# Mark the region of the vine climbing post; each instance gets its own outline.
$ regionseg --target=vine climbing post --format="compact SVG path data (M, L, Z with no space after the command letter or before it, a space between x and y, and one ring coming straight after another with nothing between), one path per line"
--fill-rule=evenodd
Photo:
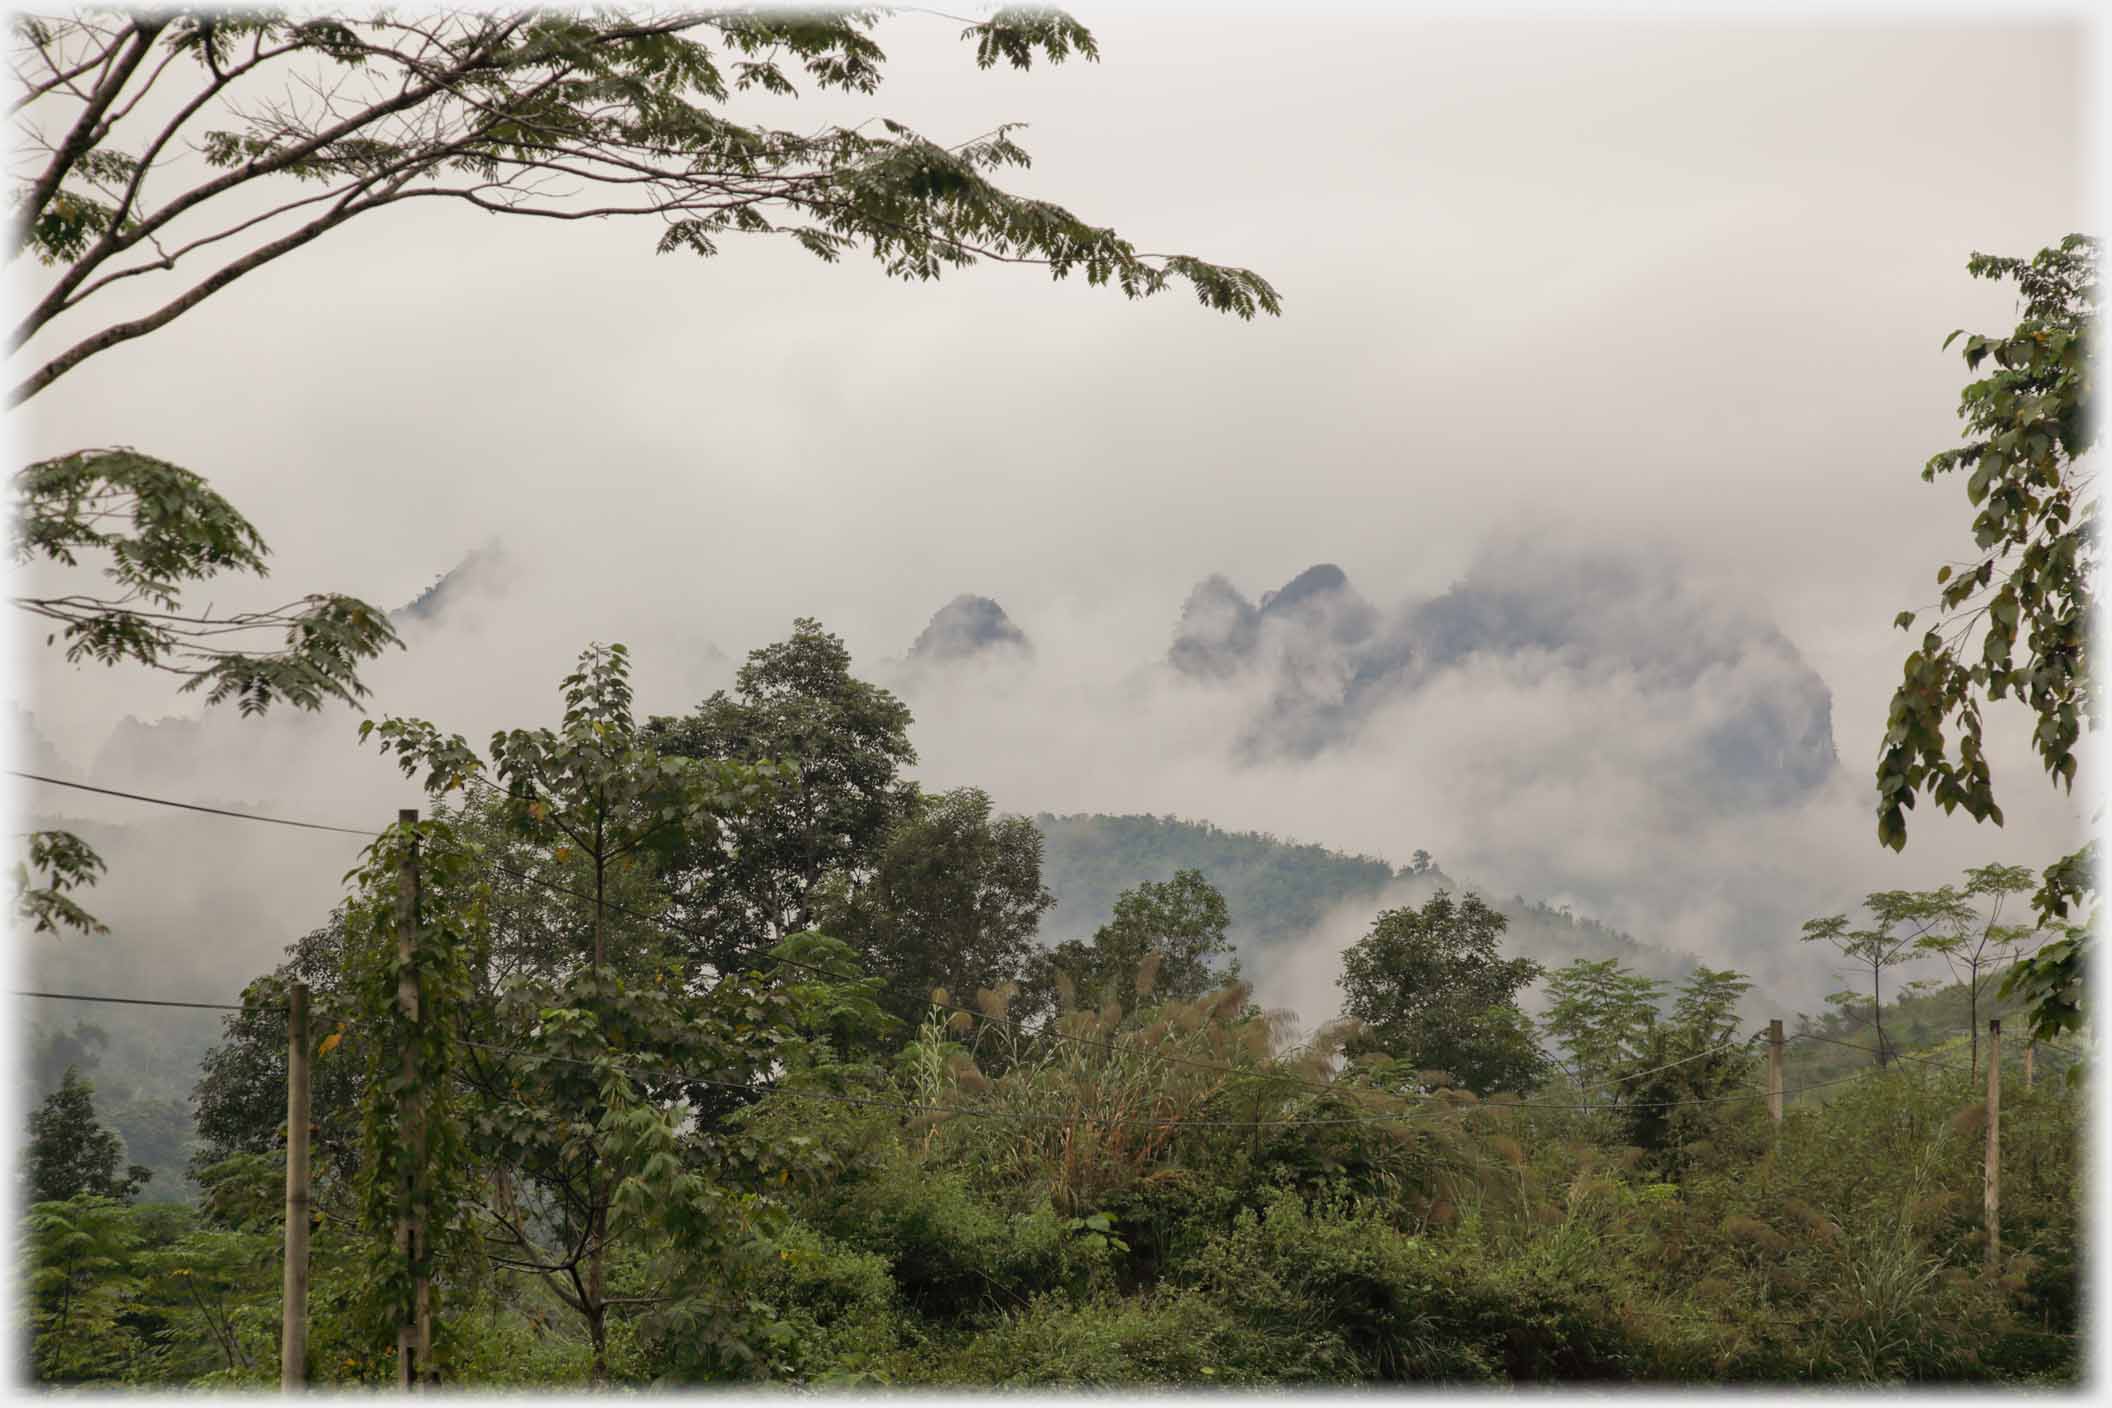
M2000 1037L2001 1031L1999 1018L1989 1021L1989 1061L1986 1103L1986 1147L1984 1181L1984 1210L1987 1264L1991 1274L1999 1264L2000 1243L1999 1226L1999 1109L2001 1065Z
M306 1337L306 1308L309 1268L310 1200L310 1151L309 988L303 983L293 983L288 994L287 1141L281 1352L281 1389L286 1393L299 1389L305 1381Z
M1770 1021L1767 1073L1768 1109L1773 1123L1779 1127L1784 1117L1784 1072L1783 1059L1785 1040L1782 1019L1774 1019Z
M419 813L414 807L399 811L399 826L405 831L406 843L398 875L397 911L398 1005L407 1028L401 1056L400 1132L408 1158L399 1196L397 1244L412 1278L413 1298L399 1321L397 1341L397 1387L409 1392L430 1353L429 1284L418 1268L423 1254L420 1197L425 1156L421 1093L418 1083L417 1032L420 1015L416 966L416 928L418 920L419 874L416 832Z

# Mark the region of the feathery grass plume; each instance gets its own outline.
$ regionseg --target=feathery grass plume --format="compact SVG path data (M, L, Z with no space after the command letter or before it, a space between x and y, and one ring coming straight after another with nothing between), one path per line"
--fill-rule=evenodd
M1066 1013L1076 1009L1078 1005L1075 984L1069 975L1059 970L1055 976L1055 986L1060 1010Z
M1707 1160L1714 1152L1714 1142L1705 1139L1691 1141L1682 1146L1683 1151L1688 1158L1696 1161Z
M1236 981L1225 985L1208 998L1207 1016L1214 1022L1224 1022L1238 1016L1251 995L1251 986L1242 981Z
M1124 1010L1118 1001L1110 996L1103 1004L1098 1013L1095 1028L1097 1034L1105 1035L1113 1032L1118 1028L1124 1014Z
M1164 1042L1170 1030L1170 1023L1162 1018L1139 1031L1133 1039L1141 1046L1156 1048Z
M949 990L942 986L933 989L930 995L931 1002L934 1006L945 1007L950 1005Z
M1164 960L1163 952L1153 950L1146 955L1140 964L1134 982L1134 993L1140 999L1148 997L1155 988L1158 975Z
M1730 1240L1769 1252L1781 1252L1789 1247L1788 1239L1767 1223L1755 1217L1735 1214L1726 1218L1722 1224L1722 1231Z
M1455 1079L1450 1072L1434 1069L1429 1069L1416 1072L1418 1081L1430 1089L1442 1089L1455 1085Z
M1636 1146L1627 1146L1615 1153L1614 1160L1618 1167L1624 1171L1632 1171L1646 1158L1647 1150Z
M973 1016L966 1012L956 1012L951 1015L945 1024L947 1029L957 1034L966 1034L972 1030L974 1026Z
M1427 1221L1434 1226L1450 1226L1457 1220L1457 1211L1453 1202L1448 1198L1441 1197L1431 1205L1427 1214Z
M1553 1203L1540 1203L1533 1207L1531 1215L1535 1222L1545 1225L1557 1225L1567 1220L1564 1209Z
M988 1092L991 1088L991 1082L980 1070L973 1059L965 1053L955 1052L950 1054L948 1061L948 1073L955 1085L977 1092Z
M1909 1203L1906 1214L1909 1221L1919 1229L1940 1221L1951 1212L1960 1199L1955 1190L1939 1189L1915 1199Z
M1504 1135L1496 1135L1489 1139L1489 1147L1515 1167L1523 1167L1526 1161L1525 1150L1515 1139Z
M1779 1294L1795 1296L1805 1294L1811 1287L1809 1279L1790 1266L1774 1266L1767 1271L1767 1280L1771 1289Z
M1008 980L995 989L981 989L976 995L975 1006L993 1021L1002 1021L1006 1017L1010 1002L1017 994L1019 990L1017 983Z
M1976 1137L1984 1132L1987 1122L1987 1107L1984 1100L1962 1107L1952 1116L1949 1126L1952 1133L1967 1138Z
M1840 1236L1838 1227L1820 1211L1800 1199L1790 1199L1783 1204L1783 1213L1793 1220L1813 1240L1823 1245L1833 1246Z

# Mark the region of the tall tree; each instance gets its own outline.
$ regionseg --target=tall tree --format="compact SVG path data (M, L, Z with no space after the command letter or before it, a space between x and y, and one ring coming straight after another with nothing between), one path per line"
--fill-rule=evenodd
M1615 1069L1641 1049L1646 1036L1657 1024L1664 983L1626 971L1617 959L1593 960L1578 959L1546 976L1547 1005L1540 1024L1543 1031L1566 1053L1570 1070L1581 1085L1607 1080Z
M1039 919L1056 901L1041 881L1041 833L1030 819L993 816L990 797L977 788L964 788L936 796L921 796L888 834L863 886L839 876L824 885L815 906L817 928L851 945L866 971L884 979L883 1006L913 1033L935 987L964 997L1024 981L1039 950L1035 940Z
M1223 897L1198 869L1182 869L1165 882L1143 882L1117 897L1111 919L1099 928L1089 942L1066 941L1048 952L1043 980L1034 984L1029 1009L1044 1003L1043 993L1067 983L1076 1002L1095 1007L1113 1002L1136 1011L1161 1001L1194 999L1210 989L1239 979L1238 961L1222 962L1233 950L1226 933L1230 918Z
M819 887L830 876L854 890L867 881L891 830L912 811L916 790L900 773L917 759L907 736L912 714L892 693L851 675L851 656L839 638L803 617L789 639L753 651L738 673L732 693L717 691L686 717L650 719L643 734L661 755L742 764L777 764L773 789L714 830L689 834L666 858L664 875L673 897L669 916L691 935L690 956L724 972L783 937L813 928Z
M1982 742L1982 701L2018 700L2035 719L2033 741L2048 778L2072 790L2081 730L2096 725L2101 705L2088 650L2097 548L2093 475L2079 465L2095 442L2094 363L2098 241L2075 233L2027 260L1974 253L1966 265L1969 276L2015 284L2023 317L2006 335L1954 333L1970 372L1993 368L1963 388L1959 408L1967 443L1931 456L1922 477L1966 470L1976 556L1937 568L1938 620L1905 661L1876 770L1879 840L1897 850L1907 843L1905 812L1923 794L1949 812L1961 806L1976 820L2002 820ZM2004 989L2022 991L2031 1002L2034 1034L2049 1038L2080 1024L2086 918L2013 972ZM2067 918L2095 890L2093 844L2046 867L2035 900L2042 926ZM1895 624L1911 631L1919 613L1903 610ZM1945 729L1954 724L1958 733L1955 759Z
M1629 1144L1653 1153L1678 1145L1689 1132L1706 1126L1722 1099L1750 1088L1752 1053L1759 1034L1736 1041L1740 1002L1752 983L1740 972L1699 967L1679 988L1667 1020L1649 1027L1616 1074L1615 1115ZM1687 1156L1674 1154L1674 1172Z
M64 1073L61 1085L30 1115L28 1144L23 1173L28 1203L60 1202L85 1194L129 1202L152 1176L150 1170L139 1164L125 1165L122 1139L98 1121L93 1101L93 1085L70 1066Z
M2024 957L2039 936L2034 926L2000 923L2007 898L2032 892L2036 880L2028 867L1992 864L1967 870L1963 894L1944 889L1937 924L1916 941L1917 950L1940 957L1967 997L1970 1070L1977 1072L1980 1000L1997 975Z
M606 1061L608 1038L624 1031L665 1044L686 1030L681 1016L633 991L620 975L606 973L616 921L617 890L650 877L690 834L712 828L762 795L772 770L661 754L635 722L627 650L620 645L589 647L562 685L564 710L560 727L495 732L486 764L459 735L443 735L428 721L390 717L361 727L439 797L480 780L502 792L497 811L513 829L574 871L576 893L591 904L571 973L554 983L523 986L538 993L536 1034L590 1046ZM595 1381L606 1380L610 1213L623 1177L610 1163L605 1124L611 1109L597 1077L583 1071L542 1077L559 1095L544 1124L514 1121L515 1156L554 1191L574 1232L567 1252L543 1250L517 1212L508 1222L519 1245L514 1259L546 1275L561 1271L572 1280L567 1300L585 1319L593 1347ZM638 951L626 968L648 971L657 945L636 934Z
M1953 918L1957 897L1947 889L1933 892L1890 891L1870 893L1864 902L1874 921L1871 927L1850 930L1848 916L1841 914L1808 920L1802 927L1801 942L1828 944L1857 969L1867 974L1870 985L1870 1022L1877 1040L1875 1063L1882 1068L1891 1055L1883 1024L1882 972L1917 957L1916 946L1929 932Z
M1344 952L1340 985L1346 994L1342 1012L1364 1028L1351 1050L1375 1050L1419 1068L1443 1071L1476 1093L1528 1088L1545 1067L1546 1058L1531 1038L1531 1026L1516 1003L1518 993L1544 971L1533 959L1501 957L1499 945L1507 920L1472 893L1457 902L1442 889L1419 910L1400 908L1380 912L1369 932Z

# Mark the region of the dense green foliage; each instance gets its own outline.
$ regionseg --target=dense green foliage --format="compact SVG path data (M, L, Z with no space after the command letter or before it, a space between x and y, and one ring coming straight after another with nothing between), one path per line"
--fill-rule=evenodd
M839 870L822 888L815 908L817 927L852 946L865 970L883 978L882 1005L905 1026L920 1020L935 987L967 995L1017 981L1033 967L1040 952L1036 939L1039 918L1055 901L1041 881L1041 836L1026 818L994 816L989 795L972 787L937 795L915 794L877 848L870 877L861 885Z
M2004 1053L2002 1255L1979 1240L1982 1083L1966 1060L1965 1023L2004 1007L1963 982L1799 1023L1786 1123L1769 1121L1742 974L1694 966L1676 983L1582 956L1546 975L1551 1003L1537 1025L1516 1004L1541 965L1501 953L1506 917L1472 893L1378 911L1344 963L1344 1015L1300 1041L1236 978L1228 897L1198 868L1125 888L1091 939L1040 947L1042 832L972 789L927 796L900 778L908 712L855 680L839 642L802 622L790 642L757 652L742 687L681 720L637 721L622 648L590 648L564 686L559 726L500 731L483 750L418 720L385 719L368 732L433 794L433 814L376 839L338 911L249 988L199 1081L194 1206L125 1204L107 1133L83 1142L97 1178L49 1181L23 1223L34 1375L45 1383L261 1387L276 1377L286 982L306 981L315 1005L315 1221L307 1373L326 1388L390 1383L397 1332L429 1279L435 1340L421 1373L489 1389L756 1383L818 1387L1741 1381L2071 1383L2078 1377L2079 1087L2022 1078L2016 1046ZM1988 936L2015 876L1991 866L1909 908L1948 957ZM699 879L731 845L762 853L702 930ZM97 1058L98 1030L42 1033L40 1062ZM822 726L850 702L879 725L847 738ZM428 1230L406 1253L393 1234L407 1195ZM1899 1061L1873 1066L1863 1031L1882 1024ZM399 879L415 854L421 882L406 928ZM740 935L747 945L720 964L697 945ZM777 721L733 747L728 719ZM58 1106L87 1099L60 1064ZM818 832L823 811L872 826Z
M22 1173L27 1202L63 1201L84 1194L128 1203L152 1175L152 1170L137 1164L121 1167L124 1151L122 1139L99 1123L93 1104L93 1086L71 1066L64 1071L60 1086L29 1118L29 1137Z
M1518 1003L1519 991L1543 973L1535 960L1500 958L1497 943L1507 921L1472 894L1458 902L1441 890L1419 910L1396 909L1380 912L1370 932L1343 953L1343 1015L1360 1025L1351 1050L1377 1050L1416 1069L1438 1070L1475 1094L1530 1089L1546 1063Z
M1224 981L1238 980L1238 960L1223 963L1232 950L1226 935L1229 914L1223 896L1196 870L1184 869L1165 882L1144 882L1116 898L1111 917L1087 942L1065 940L1051 948L1033 988L1054 992L1065 1006L1147 1006L1164 999L1193 999Z

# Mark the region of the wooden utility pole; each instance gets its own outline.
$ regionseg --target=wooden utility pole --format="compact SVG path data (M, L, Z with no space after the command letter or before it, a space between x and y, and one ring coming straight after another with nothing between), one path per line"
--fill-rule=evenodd
M1984 1211L1987 1263L1990 1274L1998 1267L2000 1252L1999 1219L1999 1103L2001 1084L2000 1019L1990 1019L1989 1024L1989 1063L1986 1102L1986 1146L1984 1180Z
M422 1093L418 1085L417 1042L420 1014L415 960L420 883L416 841L417 809L401 809L398 823L406 831L406 846L400 866L397 902L398 1006L405 1025L401 1056L402 1090L399 1099L399 1140L407 1163L399 1195L396 1245L412 1277L413 1302L404 1308L397 1335L398 1387L408 1392L418 1380L430 1353L429 1284L416 1270L425 1251L422 1199L426 1148Z
M1774 1019L1770 1021L1767 1075L1768 1083L1768 1107L1771 1120L1779 1126L1784 1117L1784 1069L1783 1064L1785 1040L1782 1019Z
M294 983L288 996L287 1145L283 1271L281 1381L282 1393L299 1390L305 1382L306 1334L306 1308L309 1272L310 1211L310 1128L311 1116L309 990L305 984Z

